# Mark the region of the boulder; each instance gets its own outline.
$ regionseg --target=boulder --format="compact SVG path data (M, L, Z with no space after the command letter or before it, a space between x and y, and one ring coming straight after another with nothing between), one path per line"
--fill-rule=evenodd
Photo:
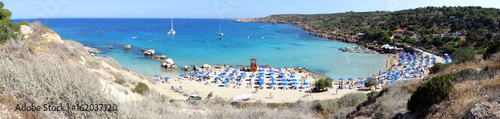
M31 28L31 27L25 25L21 25L20 28L21 33L25 35L30 35L34 32Z
M162 67L163 67L170 71L173 70L175 70L179 67L176 66L174 61L170 58L166 59L166 60L162 62Z
M144 55L154 55L155 51L156 50L150 49L145 51L144 50Z
M203 64L202 69L210 69L212 67L208 64Z
M184 71L190 71L191 70L186 64L183 68Z
M198 71L199 69L197 65L193 65L193 70Z
M123 46L123 49L128 50L132 49L131 48L131 46L130 45L127 45Z
M469 116L469 118L480 119L496 119L500 118L500 104L497 102L481 102L483 103L479 103L475 104L473 108L471 108Z
M166 59L166 55L162 55L160 56L156 56L154 57L158 60L161 60Z
M109 46L109 49L113 49L114 47L113 46Z

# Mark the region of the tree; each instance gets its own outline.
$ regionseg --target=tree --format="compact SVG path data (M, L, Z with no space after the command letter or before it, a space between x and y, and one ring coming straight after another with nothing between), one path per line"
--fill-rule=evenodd
M331 78L322 78L315 82L315 87L321 91L325 89L326 88L328 88L332 86Z
M28 21L24 20L23 20L19 23L22 25L28 25L30 23Z
M470 48L460 48L456 50L455 51L453 54L453 55L457 60L459 62L463 62L474 59L474 54L475 56L474 50Z

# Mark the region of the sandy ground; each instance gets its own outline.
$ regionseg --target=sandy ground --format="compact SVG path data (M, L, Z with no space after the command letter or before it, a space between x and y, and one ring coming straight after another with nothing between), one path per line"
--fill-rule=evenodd
M225 85L221 83L216 84L210 83L207 86L205 81L200 82L187 80L175 81L173 80L182 77L176 76L172 76L168 83L164 83L158 82L154 85L154 89L161 93L166 95L174 99L184 100L188 98L177 92L172 91L171 88L172 86L176 88L182 86L182 90L186 91L190 94L195 93L199 95L204 98L210 93L213 92L213 95L229 100L233 96L244 93L252 95L254 99L250 101L272 102L276 103L285 102L294 102L299 100L310 101L314 100L333 99L339 98L346 94L359 92L363 93L367 93L371 91L359 91L356 89L341 89L331 88L327 91L320 93L312 93L310 97L306 91L310 90L310 86L308 86L304 89L299 89L295 90L289 89L290 90L276 89L267 89L269 88L259 89L257 93L255 88L246 88L247 85L246 82L239 88L234 88L232 84L230 87L225 87ZM387 69L390 69L392 63L398 61L393 58L395 56L391 54L388 59L386 66ZM305 77L306 73L299 73L294 75L296 75L298 80ZM444 63L445 59L441 57L436 57L438 62ZM313 83L315 79L309 77L305 82ZM334 87L338 87L338 80L334 80ZM426 52L422 52L424 56L428 54L428 55L433 56L432 54ZM268 77L265 80L266 84L271 82ZM279 77L276 82L281 82ZM421 75L427 75L428 71ZM396 67L396 69L403 69L400 67ZM270 98L270 93L272 94L273 98ZM254 81L259 78L253 78ZM359 81L357 78L353 81ZM348 82L347 78L344 82ZM266 87L270 87L267 84ZM379 85L380 87L383 85ZM377 90L381 90L380 88Z

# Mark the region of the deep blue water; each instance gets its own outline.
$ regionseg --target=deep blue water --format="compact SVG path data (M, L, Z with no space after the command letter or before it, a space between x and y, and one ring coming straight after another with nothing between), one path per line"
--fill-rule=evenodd
M212 64L249 65L249 59L256 58L258 64L264 65L268 64L273 67L300 66L315 71L322 72L333 78L346 77L357 77L371 75L384 68L387 55L356 53L345 53L338 50L339 47L354 46L356 44L345 43L312 36L306 31L292 25L284 24L273 25L269 23L236 23L231 20L219 19L174 19L174 25L175 35L165 35L170 29L170 19L47 19L42 22L59 34L62 38L79 42L85 46L94 47L104 51L100 56L115 58L124 69L131 70L146 75L162 74L161 75L178 73L182 71L164 72L160 66L161 62L156 61L143 55L140 49L155 49L158 54L163 54L174 60L179 67L194 65L200 66L205 63ZM134 48L129 51L123 50L121 46L131 44ZM219 41L219 24L222 24L223 39ZM113 45L116 49L107 49ZM139 36L132 40L133 36ZM14 20L15 23L21 20Z

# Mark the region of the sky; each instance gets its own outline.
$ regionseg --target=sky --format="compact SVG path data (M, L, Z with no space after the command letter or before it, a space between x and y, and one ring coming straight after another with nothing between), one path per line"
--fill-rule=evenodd
M491 8L500 8L500 0L341 0L246 0L153 0L3 0L5 8L13 12L12 19L49 18L168 18L172 17L177 18L252 18L263 17L274 14L308 14L331 13L340 13L350 11L358 12L377 11L394 11L429 6L479 6Z

